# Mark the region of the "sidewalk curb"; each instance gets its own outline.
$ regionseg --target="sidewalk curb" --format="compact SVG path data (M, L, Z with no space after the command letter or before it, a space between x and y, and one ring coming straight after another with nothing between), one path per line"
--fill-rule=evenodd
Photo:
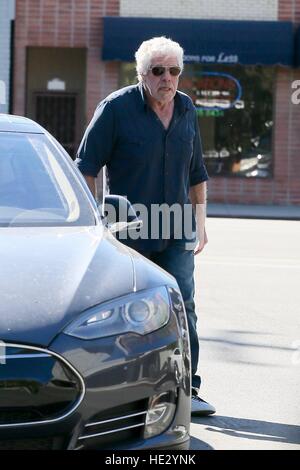
M300 206L271 206L249 205L239 205L215 204L208 204L207 211L207 217L224 218L256 219L279 220L300 221Z

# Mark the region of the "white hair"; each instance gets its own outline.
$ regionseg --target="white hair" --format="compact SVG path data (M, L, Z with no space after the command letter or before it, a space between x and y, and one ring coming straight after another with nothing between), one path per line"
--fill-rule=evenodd
M139 81L143 80L141 76L147 73L151 64L152 59L154 56L169 55L176 56L178 62L178 66L183 70L183 50L181 46L176 42L163 36L161 37L156 37L149 40L143 42L138 49L135 54L136 64L136 69Z

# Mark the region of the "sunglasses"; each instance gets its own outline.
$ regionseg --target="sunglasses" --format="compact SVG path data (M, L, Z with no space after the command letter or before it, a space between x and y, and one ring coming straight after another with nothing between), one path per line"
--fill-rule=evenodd
M178 76L181 72L181 68L178 66L172 66L168 67L162 66L151 66L150 69L153 75L156 76L161 76L168 70L171 76Z

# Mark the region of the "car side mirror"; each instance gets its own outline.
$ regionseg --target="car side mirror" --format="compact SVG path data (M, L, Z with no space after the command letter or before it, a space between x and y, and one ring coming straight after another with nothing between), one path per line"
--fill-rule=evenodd
M109 229L112 233L116 233L124 230L137 229L142 228L143 222L137 215L133 207L129 201L125 197L117 195L106 195L104 199L103 212L106 224Z

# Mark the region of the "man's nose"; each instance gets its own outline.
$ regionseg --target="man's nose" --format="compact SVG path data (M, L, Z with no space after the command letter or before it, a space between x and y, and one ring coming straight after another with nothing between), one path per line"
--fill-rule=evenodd
M163 74L162 77L162 78L166 80L170 80L172 76L169 69L165 69Z

